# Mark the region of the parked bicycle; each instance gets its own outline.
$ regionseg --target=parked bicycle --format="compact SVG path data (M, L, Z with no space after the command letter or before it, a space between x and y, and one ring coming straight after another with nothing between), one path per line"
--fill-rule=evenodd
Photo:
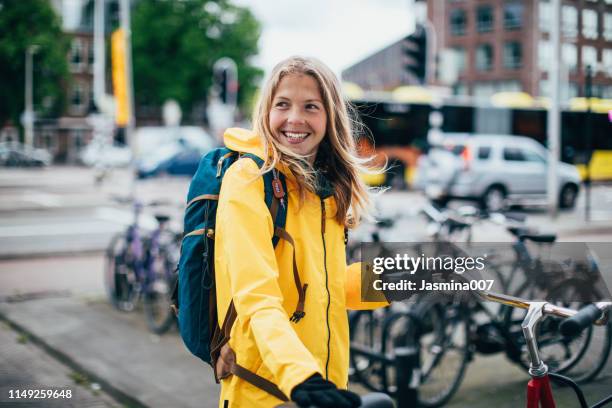
M148 328L154 333L161 334L167 331L175 321L175 317L170 307L170 291L173 286L175 278L173 272L177 264L179 250L178 243L180 238L166 227L170 218L167 214L154 214L158 226L150 233L144 232L140 222L141 213L145 205L138 201L129 201L132 205L134 215L132 224L128 226L127 230L116 235L112 238L106 252L105 283L110 303L120 311L133 311L141 299ZM155 207L167 204L160 202L153 202L146 205L148 207Z
M517 308L527 310L527 314L521 325L522 331L529 354L529 374L531 378L527 386L526 397L526 408L555 408L555 403L550 381L551 379L569 387L574 391L581 408L589 408L584 394L577 383L568 377L556 373L550 372L545 360L540 357L538 338L539 334L538 325L548 316L554 316L568 319L562 322L560 326L560 331L564 336L569 338L579 335L581 331L587 329L594 324L604 325L609 323L609 314L612 307L612 302L599 302L588 305L578 311L569 308L561 307L543 301L531 301L515 297L494 293L480 293L484 300L499 303L508 307ZM590 407L599 408L612 403L612 394Z
M491 308L490 304L474 299L468 302L455 297L436 293L424 293L402 307L395 304L385 310L352 312L350 316L352 349L363 347L392 359L394 350L417 335L420 346L421 380L419 390L419 400L422 406L435 407L445 404L459 388L467 366L476 351L483 354L504 353L512 361L528 369L529 352L520 327L524 314L517 314L509 307ZM514 251L516 258L509 262L516 267L509 270L498 267L504 259L491 257L491 272L501 284L502 290L527 296L531 294L530 288L546 289L546 297L552 302L565 307L570 300L584 298L584 285L598 269L596 261L591 259L590 271L584 272L582 278L561 279L559 285L550 285L552 274L560 273L558 269L547 271L542 249L532 252L526 242L533 242L536 247L549 244L554 241L555 235L538 233L525 227L515 225L525 221L519 217L482 213L470 215L471 220L466 220L464 215L452 214L433 207L427 215L430 222L441 224L432 228L434 241L431 245L434 255L448 252L454 245L447 241L458 236L465 237L474 224L488 220L504 226L515 236ZM607 361L612 345L612 325L608 324L596 329L589 327L578 336L566 337L559 332L560 319L550 318L539 327L539 345L550 366L551 371L572 375L579 382L589 381L599 374ZM351 357L353 377L371 390L393 393L397 387L393 382L394 368L364 354L354 353ZM568 269L577 268L576 264L562 265ZM462 248L454 248L460 254Z

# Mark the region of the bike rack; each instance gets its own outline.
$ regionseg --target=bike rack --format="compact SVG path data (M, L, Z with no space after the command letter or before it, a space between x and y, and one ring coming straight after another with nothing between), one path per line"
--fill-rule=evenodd
M397 404L397 408L410 408L418 406L418 389L421 379L419 329L414 331L414 336L409 336L409 343L403 347L394 348L394 358L391 358L381 353L378 353L356 343L351 343L349 352L363 356L380 363L386 368L390 366L396 367L395 378L397 388L394 395ZM416 326L419 323L415 317L410 314L406 314Z

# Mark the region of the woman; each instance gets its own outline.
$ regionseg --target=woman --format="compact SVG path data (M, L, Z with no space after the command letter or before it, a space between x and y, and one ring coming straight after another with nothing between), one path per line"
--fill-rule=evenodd
M293 57L278 63L264 87L253 120L255 130L228 129L224 137L225 145L232 150L256 155L265 161L260 170L254 161L247 158L240 159L227 170L222 183L216 222L215 251L215 268L219 325L223 324L228 306L232 301L237 317L231 328L229 341L217 363L217 374L222 384L220 407L269 407L279 405L282 400L235 375L226 375L232 358L241 366L276 385L283 394L301 406L316 405L322 407L355 407L360 405L360 397L348 391L349 335L347 308L371 308L385 304L360 303L360 265L347 268L345 254L345 229L355 226L367 211L369 202L366 188L358 175L365 161L356 156L353 128L337 79L329 68L315 59ZM265 201L262 174L269 171L280 172L286 177L287 192L280 205L288 205L285 230L290 237L273 246L274 224Z

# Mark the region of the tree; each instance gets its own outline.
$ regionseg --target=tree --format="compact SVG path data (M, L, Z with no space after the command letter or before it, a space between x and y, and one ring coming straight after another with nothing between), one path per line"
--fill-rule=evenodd
M193 108L205 102L212 80L212 67L215 61L222 57L231 57L237 63L239 86L238 103L243 107L251 98L262 74L261 70L251 65L248 60L258 52L258 41L260 34L260 24L248 9L232 5L226 0L213 1L207 0L186 0L180 1L158 0L141 0L136 3L132 20L132 45L135 98L136 104L148 106L161 106L164 101L171 98L177 100L184 112L191 112Z
M62 32L59 18L48 0L0 0L0 71L0 127L9 120L21 127L20 118L24 108L25 64L25 54L28 46L36 44L38 49L33 58L33 94L34 108L38 117L55 117L61 115L65 102L64 86L68 77L68 71L66 57L68 53L68 41Z

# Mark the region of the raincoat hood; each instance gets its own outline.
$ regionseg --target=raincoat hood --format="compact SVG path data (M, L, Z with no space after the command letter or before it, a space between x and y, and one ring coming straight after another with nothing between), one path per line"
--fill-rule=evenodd
M255 155L264 160L265 160L265 157L263 149L263 145L261 137L254 132L255 131L239 128L228 128L224 134L224 143L227 148L243 153L250 153Z

